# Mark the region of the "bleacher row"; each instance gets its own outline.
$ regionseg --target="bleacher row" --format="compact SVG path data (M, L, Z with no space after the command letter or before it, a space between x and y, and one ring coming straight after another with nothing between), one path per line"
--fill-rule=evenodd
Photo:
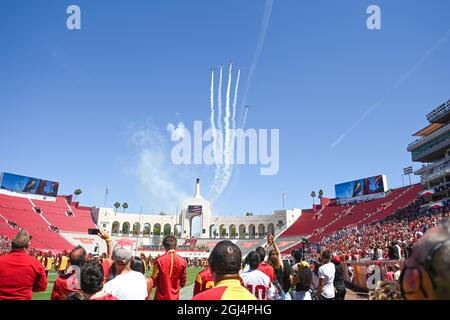
M356 205L332 205L321 209L316 212L303 212L299 219L291 226L280 235L278 236L277 241L281 241L298 237L295 245L281 249L282 254L288 254L293 250L302 247L301 238L306 238L313 243L330 234L340 229L351 226L367 224L384 218L394 213L397 208L401 208L406 206L417 199L417 194L422 188L420 184L414 185L393 190L383 198L361 203Z
M31 246L36 249L65 250L70 250L74 246L63 238L56 230L72 232L87 232L87 228L95 228L90 212L90 208L82 207L78 207L78 203L69 204L65 196L57 197L55 201L51 201L31 200L31 199L0 194L0 233L10 238L12 238L19 228L28 231L32 237Z

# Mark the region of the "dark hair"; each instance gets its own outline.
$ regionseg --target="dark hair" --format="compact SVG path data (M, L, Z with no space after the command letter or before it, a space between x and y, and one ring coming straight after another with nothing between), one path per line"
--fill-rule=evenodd
M260 263L260 258L259 254L255 251L251 251L247 256L247 263L248 263L251 270L256 270L258 267Z
M82 264L86 262L86 250L81 246L77 246L70 252L69 256L69 260L71 265L81 266Z
M257 248L256 249L255 251L259 254L260 258L260 263L264 261L266 256L266 250L262 247L261 246Z
M175 237L171 235L164 237L162 244L166 251L167 250L171 250L176 248L177 246L177 241Z
M88 300L88 299L85 294L84 294L81 292L75 292L71 293L71 294L67 296L66 300Z
M226 240L220 242L216 245L212 251L208 260L209 262L212 273L219 274L217 275L238 274L239 272L242 258L242 254L240 248L230 241Z
M307 291L310 289L312 282L312 271L309 269L300 268L297 273L296 276L297 280L296 291Z
M301 250L296 249L291 252L291 254L293 257L296 263L301 262L303 258L303 254L302 254Z
M323 251L325 252L322 252L322 257L328 260L330 260L332 256L331 252L327 251Z
M98 292L103 289L104 273L103 268L101 264L95 259L90 261L85 262L81 267L80 285L83 292L90 294L94 294Z
M145 266L142 259L139 257L133 257L131 260L130 268L134 271L139 272L145 275Z

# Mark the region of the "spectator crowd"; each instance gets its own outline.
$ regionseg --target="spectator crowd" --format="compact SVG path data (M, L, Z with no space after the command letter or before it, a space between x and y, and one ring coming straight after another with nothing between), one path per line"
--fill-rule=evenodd
M317 244L292 252L291 260L283 260L279 249L273 236L269 233L265 247L257 247L244 258L239 247L229 240L221 241L213 248L207 261L199 259L189 264L206 267L197 275L193 288L193 300L344 300L353 270L350 262L383 259L406 260L402 269L397 263L386 272L384 282L378 284L370 293L369 299L450 299L450 224L447 210L435 210L431 212L419 212L416 202L381 221L367 225L345 229L324 238ZM31 236L24 230L20 230L12 240L1 235L0 248L3 253L0 257L0 299L27 300L32 298L32 293L46 291L48 284L48 271L59 273L51 292L51 300L147 300L154 289L154 300L180 300L180 289L186 286L188 261L177 254L177 239L173 236L165 236L162 243L166 253L154 259L134 256L133 243L128 239L122 238L115 243L107 232L100 230L98 236L106 242L107 252L97 257L87 253L83 247L78 246L69 252L57 253L30 250Z

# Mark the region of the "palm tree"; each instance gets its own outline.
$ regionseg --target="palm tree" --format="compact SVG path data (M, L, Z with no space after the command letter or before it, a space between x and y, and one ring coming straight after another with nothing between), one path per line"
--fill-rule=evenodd
M323 197L324 193L324 192L321 188L318 193L319 200L320 199Z
M75 195L74 200L76 201L78 197L78 196L82 194L82 190L81 189L77 189L72 193Z
M115 202L114 206L116 210L116 212L117 214L117 210L120 208L121 204L118 202Z
M311 192L311 196L313 199L313 207L315 203L316 192L314 191Z
M122 204L123 212L123 214L128 207L128 202L127 204L126 202Z

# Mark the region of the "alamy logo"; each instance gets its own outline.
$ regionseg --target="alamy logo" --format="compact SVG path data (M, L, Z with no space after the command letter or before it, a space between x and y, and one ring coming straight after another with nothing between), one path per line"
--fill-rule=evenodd
M226 134L219 130L210 128L203 132L203 125L202 121L194 121L194 131L192 135L181 122L176 129L171 123L167 128L171 135L171 140L178 143L172 148L171 155L172 162L177 165L188 165L192 164L199 165L203 164L210 165L223 165L227 166L236 164L241 165L261 165L260 172L261 175L276 175L279 170L279 129L229 129ZM206 147L203 143L207 143Z

